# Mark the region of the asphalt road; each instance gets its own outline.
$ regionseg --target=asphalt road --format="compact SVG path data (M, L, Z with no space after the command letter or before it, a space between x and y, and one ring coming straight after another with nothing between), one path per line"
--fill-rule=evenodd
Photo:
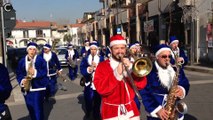
M79 85L79 81L81 76L79 75L77 79L74 81L70 81L68 77L66 76L67 70L68 69L64 68L64 75L67 79L67 82L63 82L61 78L58 79L59 84L60 83L67 88L67 91L59 90L56 95L54 99L50 100L50 102L46 102L44 103L45 115L45 120L83 120L84 114L84 107L83 92L82 94L83 88ZM186 71L186 74L190 81L191 87L188 95L183 101L187 104L188 108L188 112L185 117L185 120L212 120L213 106L213 96L212 92L213 88L213 75L211 74L199 72L191 71ZM13 120L30 120L23 98L22 94L20 93L20 89L16 82L15 77L13 81L12 79L12 83L14 87L11 97L7 100L7 104L8 104L11 111L12 116ZM141 113L141 119L145 120L145 112L142 108Z

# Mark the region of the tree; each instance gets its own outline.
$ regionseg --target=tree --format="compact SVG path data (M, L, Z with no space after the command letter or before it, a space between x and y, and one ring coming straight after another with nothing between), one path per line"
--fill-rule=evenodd
M65 34L63 39L65 43L66 42L68 43L72 42L72 36L69 34Z

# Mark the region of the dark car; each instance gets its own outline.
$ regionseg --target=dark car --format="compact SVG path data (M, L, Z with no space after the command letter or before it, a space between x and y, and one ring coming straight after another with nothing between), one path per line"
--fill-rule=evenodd
M16 69L19 61L20 61L20 59L24 57L27 53L26 48L8 48L7 51L8 63L12 70L13 71L15 72Z

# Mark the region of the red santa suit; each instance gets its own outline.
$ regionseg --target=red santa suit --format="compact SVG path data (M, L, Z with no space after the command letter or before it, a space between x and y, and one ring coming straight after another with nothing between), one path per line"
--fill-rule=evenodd
M101 95L102 99L102 108L101 113L102 119L107 120L119 120L117 119L124 120L139 120L140 118L140 114L139 110L138 110L134 100L135 94L128 77L124 77L127 76L127 72L126 74L125 71L123 75L119 75L117 72L117 67L119 63L119 62L115 60L112 57L107 60L98 64L94 78L94 84L98 93ZM144 88L146 86L147 82L147 81L146 77L137 77L132 74L133 79L135 84L139 90ZM131 65L129 69L131 69Z

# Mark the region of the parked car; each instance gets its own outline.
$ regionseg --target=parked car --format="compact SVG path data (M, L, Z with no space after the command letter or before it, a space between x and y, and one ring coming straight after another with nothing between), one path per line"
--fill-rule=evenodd
M27 53L26 48L9 48L8 47L7 52L8 63L14 73L16 69L19 61L20 61L20 59L24 57Z
M68 65L66 60L65 57L65 56L67 49L62 47L58 47L60 48L56 48L55 50L58 57L59 61L62 67L63 66L67 66Z

